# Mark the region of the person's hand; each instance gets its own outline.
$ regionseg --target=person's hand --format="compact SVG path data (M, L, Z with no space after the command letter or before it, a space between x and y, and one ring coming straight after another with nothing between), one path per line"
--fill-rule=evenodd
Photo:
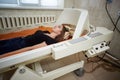
M64 39L65 40L69 39L70 35L70 33L69 32L65 32Z

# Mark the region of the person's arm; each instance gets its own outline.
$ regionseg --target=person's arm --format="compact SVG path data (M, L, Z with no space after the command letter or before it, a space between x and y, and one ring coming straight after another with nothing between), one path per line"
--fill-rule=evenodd
M18 53L26 51L31 50L42 47L47 46L46 42L42 42L42 43L32 46L21 49L14 51L12 52L17 52Z
M23 52L31 50L42 47L47 46L46 42L42 42L42 43L32 46L24 48L14 51L3 54L5 55L0 55L0 58L11 55Z
M30 50L42 47L47 46L46 42L42 42L42 43L32 46L31 46Z

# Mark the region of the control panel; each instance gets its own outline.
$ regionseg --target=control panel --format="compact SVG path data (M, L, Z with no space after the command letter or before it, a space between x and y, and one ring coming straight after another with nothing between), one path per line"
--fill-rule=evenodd
M106 42L102 42L100 43L95 45L85 53L88 57L93 57L100 54L101 53L111 48L107 45L107 43Z

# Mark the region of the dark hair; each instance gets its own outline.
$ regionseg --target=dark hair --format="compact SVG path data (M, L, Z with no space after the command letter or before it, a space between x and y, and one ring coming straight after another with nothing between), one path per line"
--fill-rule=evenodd
M63 28L60 35L59 35L55 37L55 40L59 42L64 40L65 31L66 32L69 30L64 26L66 25L62 24Z

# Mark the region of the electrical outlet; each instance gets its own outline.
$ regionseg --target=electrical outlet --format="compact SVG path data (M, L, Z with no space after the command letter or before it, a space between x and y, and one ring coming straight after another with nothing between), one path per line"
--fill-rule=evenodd
M96 53L100 53L109 49L109 47L106 42L101 42L103 43L100 43L96 45L93 46L93 48Z
M118 12L118 16L120 16L120 9Z
M106 42L102 42L100 43L95 45L89 50L85 53L88 57L93 57L100 54L101 53L109 49L109 47Z

